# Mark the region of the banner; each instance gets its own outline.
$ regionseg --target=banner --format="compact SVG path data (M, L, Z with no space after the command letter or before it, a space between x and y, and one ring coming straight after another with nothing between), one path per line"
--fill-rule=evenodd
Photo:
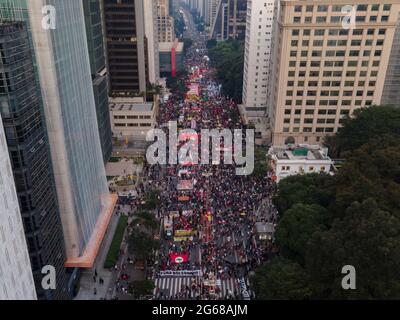
M170 270L166 270L164 271L160 271L159 274L160 277L176 276L187 277L193 277L197 276L201 278L202 274L201 270L180 270L176 271Z
M193 241L193 236L183 236L179 237L174 237L174 242L189 241Z
M184 237L191 236L196 234L196 231L191 229L187 230L176 230L175 232L175 236L178 237Z
M175 254L171 253L170 256L171 263L175 264L179 264L188 262L189 258L188 254Z

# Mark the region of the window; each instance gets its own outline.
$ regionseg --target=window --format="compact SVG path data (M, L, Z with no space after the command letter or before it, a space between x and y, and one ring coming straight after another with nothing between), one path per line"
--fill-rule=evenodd
M388 11L391 10L391 4L384 4L383 9L384 11Z
M317 17L316 20L317 23L326 23L326 17L322 16L324 17Z
M297 12L302 12L302 6L301 5L297 5L294 7L294 11Z
M294 17L293 19L293 23L300 23L301 21L301 17Z
M357 7L357 11L367 11L368 5L364 4L359 4Z
M377 16L370 16L370 22L376 22L377 20Z
M380 5L378 4L373 4L371 7L371 11L379 11L379 9Z
M327 12L328 10L328 6L326 5L318 5L317 10L317 12Z
M292 29L292 36L298 36L299 34L299 30L298 29L294 29L293 31Z

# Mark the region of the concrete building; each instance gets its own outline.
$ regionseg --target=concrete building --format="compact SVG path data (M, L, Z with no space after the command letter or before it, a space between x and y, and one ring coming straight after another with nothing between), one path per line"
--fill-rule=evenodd
M101 0L83 0L83 5L85 17L86 34L88 45L93 90L95 101L99 133L103 156L104 163L107 163L112 153L112 139L111 124L108 109L108 79L105 58L105 54L103 38L102 14L100 4Z
M144 8L144 0L104 0L104 15L106 36L108 67L110 87L110 95L131 94L138 94L141 92L146 92L148 68L147 59L145 37Z
M275 76L270 115L274 145L283 145L289 137L293 137L296 143L320 143L323 136L336 133L346 115L351 115L355 109L382 104L384 84L389 64L400 7L400 0L370 0L362 4L357 0L348 1L334 0L330 1L322 0L310 2L287 0L280 0L278 44L278 52L274 69ZM347 15L341 12L343 4L353 5L356 10L355 24L351 25L342 19Z
M292 175L314 173L331 173L333 162L328 156L328 148L322 148L318 145L309 145L287 146L288 145L280 147L271 147L268 152L272 169L276 182L278 182L284 178Z
M271 84L271 64L273 56L273 37L274 17L277 0L247 0L247 27L245 41L244 68L243 77L243 116L247 122L252 122L260 118L265 118L267 115L267 110Z
M160 67L158 45L159 40L158 31L158 20L157 1L144 1L144 14L145 32L147 52L148 70L148 80L151 84L155 84L159 82L160 74Z
M213 17L210 31L209 36L214 39L221 40L226 40L230 38L235 39L244 39L246 30L247 8L247 0L219 0L216 6L215 16L212 6L212 15Z
M206 4L205 21L206 25L210 28L212 27L217 16L218 8L219 5L222 0L206 0L207 3Z
M66 256L65 266L74 270L78 268L92 268L116 203L116 197L109 194L106 178L100 141L92 82L82 1L49 0L28 1L28 11L40 82L55 179L64 237ZM62 17L56 20L56 29L47 29L42 27L43 16L42 9L46 4L56 7L57 16Z
M118 99L113 99L113 103L110 104L110 116L112 120L112 129L115 137L132 140L145 140L147 132L156 126L156 119L158 111L158 104L155 102L132 101L132 100L125 101Z
M169 0L157 0L158 22L158 30L159 42L173 42L175 38L174 19L171 15L170 10Z
M32 272L20 210L8 151L5 134L3 128L2 119L0 114L0 239L1 243L0 250L0 300L36 300L36 292ZM0 33L4 30L3 25L0 25Z
M166 76L170 75L175 76L177 72L183 70L183 52L184 46L183 42L179 42L178 42L177 38L174 42L159 42L160 68L160 72L162 76Z
M0 31L0 54L2 58L0 62L0 112L5 130L5 135L20 206L20 212L24 226L26 240L28 247L32 270L36 286L37 295L39 299L69 299L72 291L68 284L68 276L64 267L65 258L64 241L54 177L49 148L46 126L41 101L40 88L34 71L33 54L30 45L27 21L13 21L16 17L10 9L10 3L2 1L0 5L1 18ZM41 269L48 264L54 266L57 274L57 290L43 290L41 284L42 276ZM22 6L20 11L22 19L27 16L27 6Z

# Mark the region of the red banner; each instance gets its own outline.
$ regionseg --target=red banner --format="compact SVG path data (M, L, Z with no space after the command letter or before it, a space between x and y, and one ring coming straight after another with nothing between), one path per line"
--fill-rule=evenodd
M170 259L172 264L179 264L188 262L189 258L188 254L184 253L182 254L170 254Z

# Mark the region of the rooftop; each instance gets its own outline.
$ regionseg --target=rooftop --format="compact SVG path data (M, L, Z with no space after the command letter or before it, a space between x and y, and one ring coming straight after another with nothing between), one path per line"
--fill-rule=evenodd
M300 145L290 145L273 147L272 146L268 152L270 155L274 155L278 160L331 160L328 156L328 149L317 145L298 144Z
M129 111L144 112L148 112L152 111L153 107L153 103L152 103L146 102L148 103L130 103L120 104L114 103L110 104L110 110L115 111Z
M170 52L175 45L176 51L177 52L182 52L183 50L184 45L183 42L179 42L173 41L175 42L159 42L159 52Z

